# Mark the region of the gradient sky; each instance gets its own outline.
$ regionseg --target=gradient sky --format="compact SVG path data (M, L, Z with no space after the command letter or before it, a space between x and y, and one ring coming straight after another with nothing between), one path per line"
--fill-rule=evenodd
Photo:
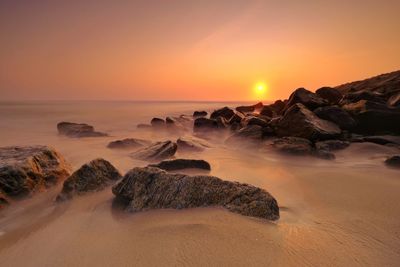
M162 0L124 1L38 1L1 0L0 5L0 100L47 100L51 99L138 100L253 100L257 98L252 89L256 81L263 81L268 85L267 100L286 98L294 88L303 87L313 90L325 85L334 85L400 69L400 1L381 0L377 1L362 0L310 1L291 0L261 1L209 0L189 1Z

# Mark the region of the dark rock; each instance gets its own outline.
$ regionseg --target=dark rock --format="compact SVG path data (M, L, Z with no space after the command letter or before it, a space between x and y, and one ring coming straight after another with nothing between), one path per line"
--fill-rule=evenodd
M257 117L255 116L247 116L241 121L241 125L243 126L252 125L258 125L262 127L265 127L269 125L268 123L270 119L268 117L262 116Z
M355 132L366 134L400 134L400 118L400 111L384 110L368 110L359 113L356 115L357 125Z
M106 133L98 132L95 131L93 126L86 124L82 123L82 124L67 122L61 122L57 124L57 127L59 134L64 135L69 137L73 137L77 138L82 137L98 137L107 136L107 134Z
M233 110L227 107L223 107L225 108L218 109L211 113L210 118L213 119L217 119L218 117L222 117L228 121L231 117L235 114Z
M295 155L310 155L312 152L312 143L308 140L303 138L295 137L284 137L274 141L272 145L275 148L279 151L285 153Z
M261 140L263 135L262 127L257 125L249 125L242 128L227 139L226 142L230 142L238 139L257 140Z
M394 156L393 156L385 160L385 164L387 164L389 166L393 167L400 168L400 155L396 155Z
M202 151L206 148L211 146L204 140L202 140L198 138L190 137L192 138L186 137L182 137L177 140L178 151L188 151L197 152Z
M320 97L326 100L329 104L334 105L338 104L342 98L343 97L342 93L338 90L334 88L328 87L322 87L316 91L316 94Z
M220 116L221 117L217 117L215 120L217 124L217 128L220 129L225 129L229 127L229 123L228 122L224 117Z
M314 150L312 153L312 155L318 158L327 160L331 160L335 159L335 155L329 151L325 150Z
M154 127L160 127L165 126L165 121L163 119L159 118L153 118L151 121L151 125Z
M175 159L171 160L161 161L160 163L156 164L149 165L149 167L155 167L168 171L180 170L185 169L196 169L211 170L210 164L206 161L205 160L187 159Z
M263 115L269 117L274 117L274 111L272 107L269 106L265 106L261 109L260 114L261 115Z
M236 111L244 113L248 113L253 112L256 110L258 110L262 108L263 106L264 105L260 102L254 105L246 106L242 106L236 107Z
M392 144L396 145L400 145L400 136L393 136L388 135L384 136L367 136L361 137L361 142L369 142L378 144L383 145Z
M328 103L327 101L320 97L316 94L303 88L298 88L291 94L285 108L286 110L292 106L298 103L302 104L306 107L311 110L313 110L319 107L327 105Z
M276 100L274 103L269 105L270 109L271 107L272 109L277 115L281 115L283 112L288 101L286 100L284 101L280 100Z
M364 100L360 100L360 101L353 103L346 104L342 106L343 109L349 112L354 115L356 115L360 113L360 112L364 112L370 110L380 110L384 111L389 110L385 104L371 101Z
M118 140L110 142L107 146L108 148L113 149L129 149L141 147L147 145L148 145L152 142L146 140L131 138L125 138L127 139Z
M330 151L338 150L347 148L350 144L350 143L346 141L336 140L328 140L324 141L320 141L315 143L315 146L317 150Z
M195 117L205 117L209 114L205 111L194 111L193 116L193 117L197 118Z
M212 119L205 118L201 117L203 118L199 118L195 119L194 124L194 129L195 131L204 130L217 129L218 127L217 121Z
M64 181L63 187L61 193L57 197L57 201L61 201L65 200L70 199L75 195L83 194L88 192L99 191L114 183L119 179L123 177L121 175L118 171L112 164L107 161L103 159L99 158L92 161L82 166L69 177Z
M174 118L170 117L166 117L166 121L165 119L166 124L175 124L176 122L176 120Z
M393 95L388 99L387 104L392 107L400 107L400 92L398 93Z
M70 173L71 168L60 154L52 148L45 146L35 146L19 147L16 146L12 147L0 147L0 192L11 198L17 198L26 196L54 185L68 177Z
M333 122L338 125L341 129L343 129L347 130L352 129L356 126L356 122L350 114L346 111L339 107L335 106L327 106L325 107L321 107L314 110L314 112L319 118Z
M321 119L315 115L312 111L308 110L303 104L297 103L292 106L286 111L284 115L279 121L275 130L278 136L289 136L300 137L305 138L311 140L320 140L333 138L340 135L341 131L339 127L335 124L331 122Z
M191 176L180 174L171 174L157 168L146 167L148 168L135 168L128 172L120 183L114 186L112 191L118 200L126 205L128 211L134 212L152 209L179 209L212 206L221 206L232 212L238 213L243 215L275 220L279 219L279 208L276 200L265 190L246 184L241 184L236 182L224 181L216 177L210 176Z
M0 193L0 210L1 210L10 204L10 202L6 196L1 192Z
M372 102L385 104L386 102L383 94L375 92L365 91L359 91L357 92L349 93L345 95L344 96L341 102L342 104L349 103L353 103L357 102L361 100L371 101Z
M243 113L236 111L235 110L234 114L229 121L229 124L236 123L234 122L239 123L245 118L245 115Z
M161 160L172 157L176 152L177 148L177 144L171 141L165 141L163 142L157 142L149 146L140 149L130 154L131 157L137 159L149 161L156 161Z

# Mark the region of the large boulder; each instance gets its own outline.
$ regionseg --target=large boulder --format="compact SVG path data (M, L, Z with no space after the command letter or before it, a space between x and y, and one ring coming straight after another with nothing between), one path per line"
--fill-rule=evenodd
M331 122L321 119L303 105L299 103L292 106L286 111L284 115L277 123L275 131L279 137L287 136L302 137L311 140L315 140L330 139L340 135L341 131L339 127L335 124Z
M321 107L314 110L314 112L319 118L330 121L336 124L342 129L346 130L350 130L354 128L356 126L356 122L354 119L348 112L337 106L324 106L326 107Z
M316 90L316 94L320 97L328 102L329 104L334 105L338 104L341 100L343 96L343 94L338 90L334 88L328 87L323 87Z
M11 147L0 147L0 191L6 196L12 198L20 198L54 185L68 177L70 173L71 168L69 164L67 164L62 155L52 148L45 146L30 146L22 147L15 146Z
M107 136L107 134L105 133L95 131L93 126L87 124L81 123L63 122L57 123L57 127L59 134L64 135L70 137L78 138L81 137L98 137Z
M201 138L189 137L180 137L177 141L178 150L180 151L195 152L203 151L205 148L210 147L210 144L204 140L200 139Z
M231 108L227 107L223 107L223 108L216 110L215 111L211 113L210 118L213 119L217 119L218 117L222 117L228 121L235 113Z
M245 117L246 116L242 113L238 111L235 111L233 116L232 116L228 122L230 124L236 123L240 123Z
M257 125L263 127L265 127L269 125L270 118L263 116L253 116L249 115L251 116L246 116L241 122L241 124L244 128L244 126L253 125Z
M218 128L218 124L216 120L212 119L204 118L205 117L201 117L194 120L194 131L202 131L207 130L216 129Z
M125 139L112 141L106 146L111 149L131 149L138 148L143 146L148 145L152 142L149 141L140 139L132 138L127 138Z
M385 164L391 167L400 168L400 155L394 155L396 156L392 156L385 160Z
M289 100L283 100L285 101L280 100L276 100L274 103L269 105L269 107L273 109L273 110L277 115L281 115L283 112L288 101Z
M270 117L274 117L274 113L275 113L273 108L271 106L267 105L263 107L260 111L260 115L266 116L272 118Z
M232 212L238 213L246 216L250 216L262 218L270 220L277 220L279 217L279 208L276 200L265 190L247 184L243 184L235 182L225 181L213 176L191 176L180 174L171 174L157 168L145 167L147 168L135 168L131 170L124 176L123 180L113 187L113 192L117 200L124 204L128 211L135 212L152 209L177 209L201 207L214 206L221 206Z
M327 105L328 103L326 100L320 97L316 94L304 88L298 88L291 94L288 101L286 105L286 110L292 106L298 103L300 103L307 107L308 109L313 110L319 107Z
M119 179L123 177L121 175L118 171L111 163L103 159L99 158L92 161L82 166L69 177L64 181L63 187L61 193L57 196L57 201L61 201L65 200L70 199L75 195L80 195L89 192L99 191L114 183Z
M148 161L157 161L172 157L176 153L177 149L177 144L171 141L166 141L162 142L157 142L153 144L135 151L130 154L131 157L136 159Z
M161 161L159 164L152 164L148 166L151 167L155 167L168 171L180 170L185 169L196 169L211 170L211 166L210 165L207 161L203 160L191 159L174 159L172 160Z
M165 122L164 119L158 118L152 118L151 122L150 122L153 127L161 127L165 126Z

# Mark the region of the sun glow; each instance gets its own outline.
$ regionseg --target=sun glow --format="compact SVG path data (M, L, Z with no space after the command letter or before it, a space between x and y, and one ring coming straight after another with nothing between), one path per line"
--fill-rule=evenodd
M260 98L265 97L267 89L267 87L265 83L263 82L257 82L254 86L254 91L257 98Z

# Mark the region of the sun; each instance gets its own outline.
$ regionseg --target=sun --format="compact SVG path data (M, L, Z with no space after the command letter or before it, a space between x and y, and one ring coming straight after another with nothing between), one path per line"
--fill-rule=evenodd
M258 82L254 85L254 89L255 93L257 96L257 97L261 97L265 96L267 90L267 86L266 86L265 82L260 82L262 81Z

